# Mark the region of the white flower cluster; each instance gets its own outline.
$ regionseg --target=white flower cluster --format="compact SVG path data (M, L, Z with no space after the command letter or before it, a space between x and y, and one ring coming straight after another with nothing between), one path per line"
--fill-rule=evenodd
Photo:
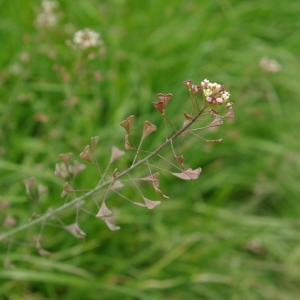
M45 14L46 13L54 13L57 8L58 8L59 4L58 2L49 0L43 0L41 6Z
M214 105L216 104L221 105L226 102L227 102L230 96L230 93L225 90L224 86L221 85L216 83L212 83L207 79L206 79L201 82L200 86L203 91L203 95L205 98L206 103L210 105Z
M272 73L276 73L280 71L281 70L281 66L278 62L278 61L274 59L270 59L267 57L262 57L259 63L261 67L265 72Z
M83 29L85 30L80 30L75 33L74 36L73 40L74 44L78 45L80 48L85 49L92 47L96 47L96 46L100 45L101 41L99 38L100 38L100 34L87 28Z
M54 1L47 0L43 0L41 4L42 12L37 15L36 20L36 24L38 28L49 28L53 27L57 25L58 19L56 12L57 9L59 5L58 2Z

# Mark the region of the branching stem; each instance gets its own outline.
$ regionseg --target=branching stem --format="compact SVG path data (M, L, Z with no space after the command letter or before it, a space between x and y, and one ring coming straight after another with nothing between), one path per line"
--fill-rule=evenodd
M148 161L159 153L163 149L167 146L180 135L184 132L200 117L207 107L205 104L204 107L195 115L191 121L186 124L172 136L168 139L162 144L153 152L143 159L134 164L124 171L119 173L116 177L105 182L99 185L93 189L81 196L61 206L56 209L49 212L33 220L26 224L20 226L5 233L0 234L0 241L5 239L31 227L37 224L45 222L49 218L62 212L72 207L77 203L91 196L95 193L104 188L108 186L114 181L122 177L127 174L134 169Z

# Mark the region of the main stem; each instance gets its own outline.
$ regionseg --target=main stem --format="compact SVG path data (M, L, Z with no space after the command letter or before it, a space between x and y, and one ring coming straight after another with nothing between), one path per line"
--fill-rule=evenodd
M159 147L153 152L149 155L122 172L121 172L114 178L109 180L98 186L81 196L63 205L58 208L39 217L33 220L26 224L20 226L12 230L5 233L0 234L0 241L5 239L32 226L43 222L49 218L60 213L73 206L77 203L92 195L103 188L108 186L114 181L122 177L134 169L148 161L159 153L163 149L168 145L194 123L205 110L208 107L205 105L194 117L194 118L168 139Z

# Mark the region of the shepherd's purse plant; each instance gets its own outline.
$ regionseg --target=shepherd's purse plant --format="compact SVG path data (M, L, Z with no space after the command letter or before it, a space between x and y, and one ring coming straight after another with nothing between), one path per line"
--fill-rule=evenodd
M39 254L43 256L49 256L50 252L42 248L42 234L44 227L53 225L53 223L69 232L77 238L84 239L86 234L80 227L80 213L88 213L106 224L110 230L119 230L120 226L116 223L117 217L113 212L113 208L110 204L111 195L114 195L144 209L153 209L161 204L161 200L170 198L161 189L159 182L159 176L162 171L177 177L181 180L197 180L202 170L200 166L185 166L183 155L179 153L173 141L187 133L203 140L207 143L219 143L223 139L206 139L199 134L199 130L210 129L222 125L224 119L234 117L232 102L229 102L230 95L223 85L216 83L211 83L208 79L204 79L199 85L193 83L191 79L183 82L189 93L191 106L190 113L183 112L183 124L179 129L172 123L167 114L168 105L173 98L173 94L157 94L157 101L151 103L163 119L166 138L153 152L143 148L144 141L158 128L147 119L140 131L140 137L138 143L132 135L135 116L131 115L119 124L125 129L124 148L112 147L110 158L105 168L99 163L96 152L99 136L92 137L90 144L85 146L83 150L78 156L78 160L73 160L73 153L60 154L61 163L56 164L54 173L62 182L62 192L60 196L65 199L65 203L57 208L49 209L45 212L39 211L33 212L26 224L19 225L9 231L0 233L0 242L12 243L14 235L37 224L41 226L40 235L33 237L34 244ZM99 175L98 182L92 189L84 190L76 188L76 176L85 170L89 165L94 167ZM25 185L28 197L37 204L46 187L36 185L34 177L23 181ZM133 152L132 161L126 169L120 170L114 166L114 162L124 155L126 151ZM67 225L59 215L66 210L75 211L75 221ZM158 199L150 199L143 194L142 184L150 184ZM138 197L130 198L121 191L126 184L137 190ZM131 172L141 166L146 166L147 175L140 177L134 177ZM171 166L170 170L163 169L157 163L152 164L153 158L159 158ZM160 154L168 146L172 157ZM202 127L198 127L200 117L207 124ZM86 208L87 202L95 204ZM174 132L168 136L170 129Z

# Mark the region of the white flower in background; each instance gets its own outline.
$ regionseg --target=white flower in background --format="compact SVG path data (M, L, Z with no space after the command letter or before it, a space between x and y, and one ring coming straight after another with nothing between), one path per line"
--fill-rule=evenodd
M53 27L57 24L58 18L57 20L57 15L53 13L40 13L42 14L38 14L36 20L36 25L40 28L48 28Z
M51 13L56 12L54 11L58 8L59 4L58 2L54 1L47 0L43 0L41 6L43 10L44 13Z
M80 47L80 48L85 49L92 47L98 46L100 43L100 38L99 40L100 34L91 30L87 28L86 29L77 31L74 35L73 42Z
M15 63L9 66L9 72L13 75L18 75L22 72L22 68L20 64L16 63Z
M281 66L278 62L277 60L273 59L269 59L269 58L265 56L266 57L262 57L259 63L261 67L265 72L272 73L276 73L280 71L281 70Z
M36 26L39 28L50 28L56 26L58 21L58 17L56 13L56 11L59 5L58 2L54 1L47 0L43 0L41 4L42 12L37 15L36 20Z

